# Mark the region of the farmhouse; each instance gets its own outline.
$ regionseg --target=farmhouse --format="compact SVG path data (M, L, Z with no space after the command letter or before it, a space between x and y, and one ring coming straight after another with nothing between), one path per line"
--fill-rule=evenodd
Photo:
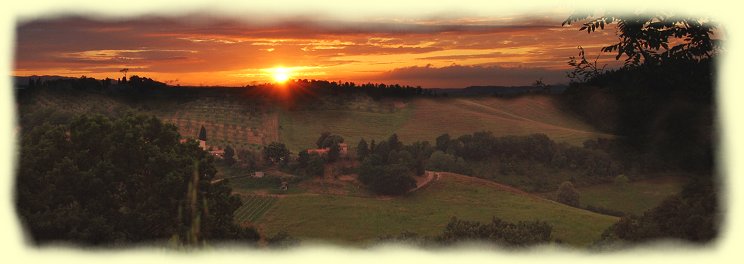
M330 150L330 148L322 148L320 149L309 149L307 150L308 154L316 153L317 154L323 156L321 155L326 155ZM345 143L340 143L338 144L339 148L339 153L341 157L346 157L348 153L348 145Z
M206 140L206 129L202 126L198 136L198 140L199 146L202 150L209 152L209 153L217 158L223 159L225 153L224 149L216 148L207 145ZM179 140L180 143L184 143L192 139L185 138Z

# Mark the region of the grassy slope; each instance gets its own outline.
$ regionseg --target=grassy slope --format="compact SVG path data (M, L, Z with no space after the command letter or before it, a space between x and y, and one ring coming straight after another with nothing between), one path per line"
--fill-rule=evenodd
M597 206L634 214L639 215L648 210L658 205L666 198L681 191L684 183L682 179L668 177L656 179L638 181L629 183L624 187L617 186L610 184L597 185L578 188L582 206L590 205Z
M618 219L570 207L531 195L523 193L489 181L450 173L442 173L442 178L431 185L408 196L385 200L379 199L347 196L309 195L288 196L280 199L272 209L265 214L258 224L270 235L283 230L294 236L307 239L320 239L328 241L346 243L360 243L372 241L382 235L397 235L404 231L410 231L425 235L434 235L440 233L451 217L486 222L494 216L513 222L537 219L547 221L554 227L553 236L573 245L584 246L598 238L602 231Z
M329 132L340 135L354 148L362 137L369 142L371 138L378 140L386 138L393 133L408 120L411 112L410 108L404 108L392 113L385 113L358 111L342 110L287 111L280 113L280 140L286 144L293 152L308 148L315 148L315 142L322 132Z
M544 133L558 142L564 141L578 145L587 139L613 136L600 133L581 121L558 109L553 98L545 96L526 96L512 99L492 98L426 98L414 99L404 108L392 113L334 110L296 111L282 112L280 119L280 139L294 151L312 147L320 133L326 131L342 135L353 148L360 138L382 140L394 132L405 142L424 140L432 142L439 135L447 133L454 137L479 131L492 131L496 136L517 135L526 135L536 133Z
M449 133L452 137L479 131L492 131L496 136L517 135L526 135L536 133L544 133L557 142L565 141L572 144L581 144L584 140L601 136L608 137L612 136L599 133L579 120L558 109L553 98L544 96L528 96L511 99L490 98L418 99L414 101L415 109L410 121L405 124L398 132L401 140L417 140L426 139L431 140L444 133Z

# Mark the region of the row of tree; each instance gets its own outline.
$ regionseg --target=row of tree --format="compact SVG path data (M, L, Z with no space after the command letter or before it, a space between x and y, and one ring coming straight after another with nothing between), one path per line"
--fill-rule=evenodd
M553 227L548 223L541 221L520 221L516 223L510 223L494 216L490 222L484 223L462 220L453 216L440 234L433 236L421 236L415 233L409 232L405 232L396 237L382 237L381 241L391 241L408 243L420 246L451 246L460 243L464 243L481 242L494 244L500 247L511 248L520 248L548 243L553 239L552 236Z

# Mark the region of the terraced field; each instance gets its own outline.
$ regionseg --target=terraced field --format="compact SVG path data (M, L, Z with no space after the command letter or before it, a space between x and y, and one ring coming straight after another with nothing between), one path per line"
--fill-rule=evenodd
M179 128L179 132L183 137L196 138L200 128L204 126L207 131L207 145L223 147L230 145L234 148L251 148L277 140L276 129L275 114L271 113L269 109L236 99L222 98L213 98L205 97L183 104L162 106L150 112L167 122L175 124Z
M263 196L253 195L243 199L243 205L238 209L234 213L234 219L236 223L240 224L251 223L255 222L263 216L265 212L269 210L275 203L279 199L272 196Z

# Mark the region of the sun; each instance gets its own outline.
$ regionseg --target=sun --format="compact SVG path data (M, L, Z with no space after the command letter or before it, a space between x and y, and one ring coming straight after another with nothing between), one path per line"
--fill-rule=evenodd
M290 73L291 73L290 69L282 67L275 67L272 72L272 76L275 82L282 83L286 82L290 77Z

